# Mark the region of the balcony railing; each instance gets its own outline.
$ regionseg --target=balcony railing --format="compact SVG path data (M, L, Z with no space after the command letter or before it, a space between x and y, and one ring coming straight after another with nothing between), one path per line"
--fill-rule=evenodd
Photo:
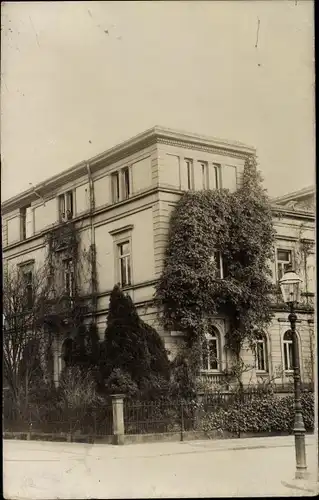
M226 383L226 378L224 373L205 372L201 372L196 378L196 380L199 390L213 390L225 385Z

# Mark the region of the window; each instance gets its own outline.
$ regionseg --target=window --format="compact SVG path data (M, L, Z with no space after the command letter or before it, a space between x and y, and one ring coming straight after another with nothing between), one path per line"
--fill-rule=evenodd
M112 202L115 203L119 201L120 197L120 191L119 174L120 173L116 172L111 175L112 194Z
M29 237L32 236L32 216L31 205L27 205L27 206L20 208L20 240L24 240Z
M291 265L292 263L292 250L277 249L277 270L278 280L280 280Z
M202 179L202 189L204 190L208 189L208 164L205 162L200 162L201 171Z
M193 164L192 160L188 159L185 159L185 163L187 171L187 189L191 190L192 188L193 190Z
M74 268L72 259L68 259L63 261L64 265L64 286L65 294L70 297L74 296L75 288L74 272Z
M25 240L26 238L26 207L22 207L24 208L20 208L20 238L21 240Z
M122 287L127 286L131 284L131 266L130 243L128 240L117 245L118 249L119 271L120 283Z
M34 266L32 262L31 264L27 264L20 266L20 270L22 279L22 284L25 302L25 305L27 309L31 309L33 306L33 268Z
M131 194L131 186L130 171L129 167L125 167L119 171L115 172L111 175L112 202L115 203L129 198Z
M130 194L130 175L129 168L127 167L125 167L122 171L123 192L123 199L125 199L129 198Z
M201 355L201 366L203 371L219 370L219 344L218 340L219 334L213 329L211 333L205 335L205 338L202 344Z
M284 362L284 370L287 371L292 371L293 369L293 351L292 334L290 330L289 330L285 332L283 339Z
M59 218L60 222L61 222L72 219L73 215L73 191L69 191L59 196Z
M221 165L219 164L215 164L213 165L214 169L214 177L215 187L216 189L220 189L221 187Z
M265 336L260 334L257 339L256 342L256 370L259 371L264 371L264 372L268 371L267 362L267 344Z
M224 279L226 276L226 271L225 264L223 260L223 257L221 253L222 252L216 251L211 258L211 261L215 263L216 269L216 278L220 279Z

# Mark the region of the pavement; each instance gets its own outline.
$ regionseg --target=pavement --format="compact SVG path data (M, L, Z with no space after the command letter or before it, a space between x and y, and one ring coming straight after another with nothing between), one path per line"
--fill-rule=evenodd
M295 468L294 436L279 437L194 441L170 443L150 443L119 446L96 444L68 443L8 440L3 440L4 472L3 482L4 496L8 500L95 498L113 499L118 498L175 498L286 496L315 496L318 491L318 484L306 490L304 483L299 490L293 480ZM311 435L306 436L308 471L313 474L318 473L317 450L316 436Z

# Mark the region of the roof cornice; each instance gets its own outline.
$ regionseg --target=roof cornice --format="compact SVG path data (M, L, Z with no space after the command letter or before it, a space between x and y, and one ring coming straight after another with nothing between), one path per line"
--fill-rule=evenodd
M297 200L306 196L313 195L315 195L315 186L308 186L297 191L285 194L285 195L273 198L272 199L271 201L276 204L279 204L288 202L291 200Z
M307 211L297 210L293 210L290 208L285 207L280 205L272 204L271 210L272 210L274 217L278 214L286 215L286 216L297 219L307 219L310 221L314 221L315 219L315 214L311 212Z
M140 150L157 143L163 143L218 153L224 155L244 158L256 154L256 149L243 143L194 134L188 132L178 131L159 126L156 126L148 130L129 139L86 161L83 161L64 171L51 177L31 188L3 202L1 206L3 215L23 206L35 201L38 197L36 193L44 197L52 191L61 187L65 184L73 181L86 174L88 164L93 172L95 172L107 165L120 160Z

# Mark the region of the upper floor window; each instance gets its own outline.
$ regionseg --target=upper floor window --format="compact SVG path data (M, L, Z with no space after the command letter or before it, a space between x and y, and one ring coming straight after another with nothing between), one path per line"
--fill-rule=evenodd
M60 222L64 222L64 221L72 219L74 211L73 208L74 203L73 202L73 191L69 191L59 196L59 218Z
M217 251L216 251L211 258L211 262L212 260L215 264L216 268L216 278L220 279L224 279L225 278L227 273L225 263L221 252Z
M257 338L256 343L256 370L264 372L268 371L268 365L267 344L266 339L264 335L260 334Z
M201 350L201 370L206 371L219 370L220 359L219 356L220 347L219 346L219 334L214 327L210 333L205 335L205 337L202 343Z
M130 241L124 241L117 245L118 250L118 254L119 270L120 283L122 287L127 286L131 284L131 260Z
M34 300L33 295L33 282L34 266L33 262L28 264L22 265L20 266L20 270L22 281L22 285L23 289L22 292L24 295L25 305L27 309L32 309Z
M119 172L116 172L111 175L112 199L113 204L114 203L119 201L120 197L120 187L119 176Z
M204 190L208 189L208 166L207 162L200 162L201 173L202 177L202 189Z
M292 334L291 330L287 330L284 335L283 340L284 368L285 371L292 371L293 369L293 347Z
M214 177L213 182L215 190L216 189L220 189L221 187L221 165L219 164L213 164L213 173Z
M277 263L277 272L278 280L280 280L288 269L292 264L292 251L290 250L281 249L277 249L276 261Z
M63 270L64 288L65 294L70 297L74 296L75 290L74 268L72 259L67 259L63 261L64 268Z
M118 171L111 174L112 203L115 203L129 198L131 194L131 189L130 170L128 166Z
M129 167L125 167L122 171L123 192L123 199L125 199L129 198L130 194L130 176Z
M27 219L27 215L31 207L31 205L30 205L20 208L20 238L21 240L25 240L29 235L26 233L28 233L27 229L27 225L29 221Z
M187 176L187 189L192 190L193 188L194 183L193 180L193 161L190 159L185 159L185 163Z

